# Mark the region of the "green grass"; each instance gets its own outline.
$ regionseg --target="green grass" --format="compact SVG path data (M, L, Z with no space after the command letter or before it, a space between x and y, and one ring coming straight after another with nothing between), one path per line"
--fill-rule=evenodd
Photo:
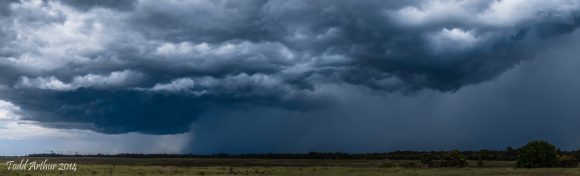
M80 176L105 176L109 175L130 176L159 176L163 175L172 176L202 175L209 176L270 176L343 176L377 176L382 175L391 176L456 176L473 175L478 176L507 175L511 176L560 175L565 176L580 175L580 168L521 169L513 168L513 162L497 161L485 161L486 168L474 167L476 162L470 162L470 168L425 168L420 166L417 161L362 160L303 160L261 159L133 159L111 158L48 158L50 163L67 162L75 162L79 165L77 172L66 171L62 172L56 171L8 171L4 166L0 171L0 176ZM11 160L18 160L22 158L0 158L0 162ZM28 158L32 160L44 160L44 158ZM404 168L400 166L413 167L417 168Z

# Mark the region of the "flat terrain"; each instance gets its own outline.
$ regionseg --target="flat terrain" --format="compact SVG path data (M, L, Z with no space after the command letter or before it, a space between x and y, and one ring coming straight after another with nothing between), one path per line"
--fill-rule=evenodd
M469 175L507 175L511 176L546 175L580 175L580 168L531 169L519 169L513 168L514 163L507 161L488 161L484 163L484 167L477 167L475 162L470 162L470 167L464 168L426 168L421 166L418 161L365 160L312 160L290 159L208 159L186 158L148 158L144 159L124 158L90 158L86 157L78 158L1 158L0 162L14 161L19 164L22 159L26 159L30 162L34 161L41 162L47 159L49 164L64 163L77 163L77 171L20 171L8 170L5 163L0 171L0 176L8 175L29 176L76 175L103 176L112 175L127 176L164 175L177 176L200 175L241 176L239 175L260 176L270 175L277 176L337 176L344 175L367 176L383 175L404 176L433 176L454 175L458 176Z

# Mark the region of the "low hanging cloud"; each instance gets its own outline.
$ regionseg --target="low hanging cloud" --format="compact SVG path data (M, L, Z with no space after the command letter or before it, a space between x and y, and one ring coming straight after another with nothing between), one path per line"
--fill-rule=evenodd
M76 76L72 79L70 83L65 83L61 81L53 76L45 78L46 77L29 78L25 76L21 77L16 84L15 88L19 89L23 89L27 88L32 89L39 89L61 91L69 91L74 90L80 88L95 88L104 89L118 87L125 87L134 83L141 79L142 79L142 74L134 72L130 70L124 70L126 71L113 72L108 75L98 75L90 74L82 76Z
M413 1L379 1L329 0L315 1L253 0L245 1L223 0L169 0L161 2L149 0L120 1L22 0L0 2L0 40L0 86L0 97L23 109L26 119L51 127L89 129L104 133L118 133L137 132L155 134L171 134L187 132L200 115L213 109L241 109L256 106L266 106L294 111L309 111L331 106L336 98L319 88L328 85L346 85L385 93L396 92L410 93L425 90L448 92L457 91L468 85L476 85L493 79L549 47L558 47L556 43L576 30L580 22L580 3L574 0L530 1L517 0Z

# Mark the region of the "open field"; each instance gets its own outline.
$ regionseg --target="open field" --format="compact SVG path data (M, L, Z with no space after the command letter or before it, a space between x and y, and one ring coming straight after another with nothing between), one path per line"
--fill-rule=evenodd
M226 176L237 175L262 176L266 175L283 176L306 176L310 175L321 176L336 176L345 175L368 176L382 175L405 176L425 176L454 175L458 176L469 175L508 175L512 176L525 175L580 175L580 168L529 169L519 169L513 168L513 162L505 161L485 161L485 167L476 167L476 162L470 162L470 167L464 168L426 168L421 166L418 161L365 160L312 160L290 159L207 159L185 158L148 158L142 159L126 158L1 158L0 162L14 161L19 163L22 159L41 162L47 159L49 163L78 163L77 172L69 171L9 171L5 164L0 171L0 175L36 176L69 175L98 175L102 176L111 175L127 176L162 175L178 176L193 175L215 175Z

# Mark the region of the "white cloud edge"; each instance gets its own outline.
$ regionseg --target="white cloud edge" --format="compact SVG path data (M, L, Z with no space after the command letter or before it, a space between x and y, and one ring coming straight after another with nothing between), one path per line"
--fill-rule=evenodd
M68 83L63 82L54 76L46 77L42 77L30 78L26 76L22 76L13 87L18 89L27 88L47 90L64 91L68 91L75 90L79 88L103 88L118 87L126 85L139 81L143 76L143 74L135 71L129 70L122 71L118 71L112 72L106 75L89 74L82 76L76 76Z

